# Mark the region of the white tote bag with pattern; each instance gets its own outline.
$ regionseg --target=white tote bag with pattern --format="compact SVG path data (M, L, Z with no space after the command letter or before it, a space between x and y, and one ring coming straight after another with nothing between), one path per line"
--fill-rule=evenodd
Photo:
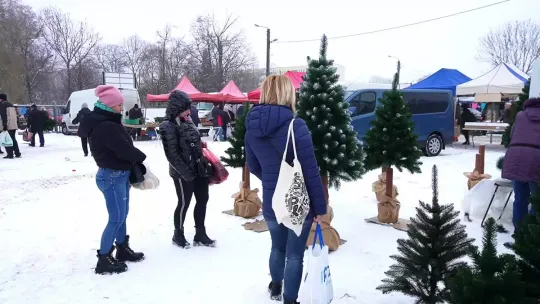
M310 209L310 202L304 180L301 166L297 155L294 131L294 119L292 119L288 128L287 139L274 194L272 200L272 208L275 213L277 221L293 231L298 236L300 236L305 219ZM288 149L289 141L292 141L294 156L293 167L286 162L286 157Z

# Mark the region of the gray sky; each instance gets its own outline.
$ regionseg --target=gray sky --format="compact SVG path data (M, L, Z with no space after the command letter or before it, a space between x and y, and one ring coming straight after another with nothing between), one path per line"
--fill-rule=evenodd
M188 6L189 1L159 0L144 1L140 0L22 0L27 4L39 8L49 5L57 6L77 19L86 19L101 35L106 43L120 43L124 37L136 34L149 41L154 41L156 30L164 27L168 23L175 26L175 35L189 40L189 26L198 14L214 13L220 20L230 13L241 17L235 27L244 31L251 47L257 56L261 66L265 65L266 33L264 29L254 27L255 23L271 28L273 37L281 41L319 38L324 32L330 37L358 33L420 21L454 13L493 3L500 0L375 0L298 1L286 0L258 1L236 0L197 0L194 6ZM402 62L402 82L413 81L426 74L434 72L440 68L457 68L473 79L489 70L489 65L477 60L478 39L492 28L501 26L508 21L530 19L540 22L540 0L513 0L506 3L482 10L416 26L386 32L329 41L329 57L346 67L345 80L354 81L367 81L372 74L390 78L395 71L396 61L387 55L398 56ZM271 62L276 66L305 65L307 55L317 56L319 42L302 43L272 43Z

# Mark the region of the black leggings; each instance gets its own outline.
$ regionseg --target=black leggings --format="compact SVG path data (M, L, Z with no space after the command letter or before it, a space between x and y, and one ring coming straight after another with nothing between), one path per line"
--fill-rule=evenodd
M179 180L173 178L178 198L178 202L174 214L174 226L176 229L180 229L184 228L184 224L187 212L193 195L195 196L196 202L194 212L195 228L201 228L205 226L205 220L207 203L209 199L209 182L208 178L197 177L192 181Z
M88 155L88 138L82 137L81 138L81 143L83 151L85 155Z

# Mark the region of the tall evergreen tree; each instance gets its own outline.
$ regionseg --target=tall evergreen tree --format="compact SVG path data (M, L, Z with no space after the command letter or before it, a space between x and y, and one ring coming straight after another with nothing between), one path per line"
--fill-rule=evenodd
M297 104L297 116L304 119L311 133L315 150L315 154L323 181L327 176L330 186L339 187L341 181L352 181L360 178L364 172L362 163L363 157L363 152L359 144L356 131L352 128L348 102L344 102L344 89L337 83L340 76L336 73L337 69L333 65L333 60L327 59L327 36L323 35L318 59L312 59L308 57L308 68L300 89L300 98Z
M515 256L510 254L497 255L497 226L496 222L493 218L489 218L484 225L483 246L481 253L477 246L472 246L469 254L472 259L473 263L472 267L464 267L460 269L455 277L451 279L450 287L452 304L512 304L523 303L525 287L521 279Z
M526 294L529 300L534 303L540 303L540 191L538 191L530 200L533 209L538 211L533 215L528 215L520 225L514 235L515 242L512 248L517 256L519 257L518 263L522 274L522 280L527 283L527 287Z
M396 72L392 86L392 90L384 93L384 97L380 101L382 106L378 107L375 113L376 119L371 121L372 127L366 133L364 140L364 150L366 154L364 165L367 170L373 170L379 168L390 168L394 166L401 172L404 168L413 173L421 173L420 167L422 163L418 160L423 155L417 144L418 137L414 132L414 124L411 118L412 116L398 89L399 76Z
M243 180L245 185L249 185L249 174L246 174L245 170L246 170L245 166L246 162L245 155L245 148L244 139L246 131L245 120L250 108L249 102L243 103L243 114L238 116L235 121L235 125L231 135L228 140L231 145L225 152L228 155L225 157L221 156L221 161L227 166L235 168L243 168Z
M408 239L398 239L398 250L401 254L390 256L397 262L386 272L387 278L383 279L383 284L376 288L384 293L399 292L416 298L418 303L433 304L448 301L450 297L448 286L449 281L455 274L458 269L467 264L457 261L467 254L473 240L468 238L465 229L458 218L459 212L454 211L453 205L439 205L438 198L438 178L437 167L433 165L432 174L432 189L433 193L432 206L420 201L420 207L416 207L417 213L416 218L411 218L408 233Z

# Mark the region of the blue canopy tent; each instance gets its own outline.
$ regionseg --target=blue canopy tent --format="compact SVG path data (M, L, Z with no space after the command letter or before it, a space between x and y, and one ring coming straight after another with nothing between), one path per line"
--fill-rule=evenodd
M425 79L417 83L406 88L407 89L441 89L448 90L452 91L453 95L456 96L456 86L462 84L471 80L470 78L459 71L454 69L448 69L442 68L436 72Z

